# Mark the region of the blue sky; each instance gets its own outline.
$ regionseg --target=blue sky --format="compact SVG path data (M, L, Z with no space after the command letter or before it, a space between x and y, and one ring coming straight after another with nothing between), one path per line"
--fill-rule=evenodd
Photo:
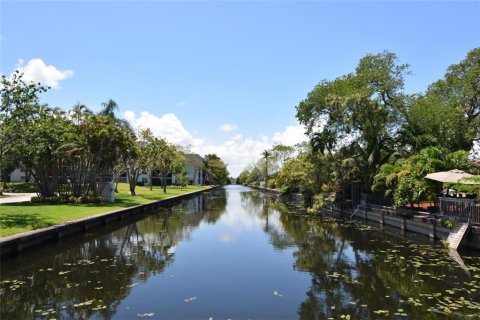
M120 105L119 114L137 125L150 127L157 133L176 143L190 144L193 151L203 154L215 151L227 162L231 173L236 176L243 167L259 158L261 151L276 142L294 143L302 138L301 129L295 119L295 107L319 81L338 77L354 70L357 63L366 54L388 50L396 53L401 63L410 63L413 74L406 78L406 92L422 92L432 82L442 77L447 67L462 60L470 49L480 46L480 1L262 1L258 2L248 1L51 1L4 1L0 2L0 73L9 74L16 68L22 69L29 77L56 86L41 98L45 103L67 109L79 101L94 109L99 109L101 103L111 98Z

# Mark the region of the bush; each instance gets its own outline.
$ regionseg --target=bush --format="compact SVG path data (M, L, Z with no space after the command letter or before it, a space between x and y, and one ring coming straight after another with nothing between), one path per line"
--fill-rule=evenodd
M269 182L269 188L274 189L276 189L276 181L273 177L273 179L270 179Z
M31 203L46 204L96 204L101 202L101 197L96 195L89 195L87 196L74 197L76 196L63 197L56 196L50 197L41 197L36 196L31 198Z
M443 221L443 224L446 228L451 229L455 226L456 221L453 219L447 219Z

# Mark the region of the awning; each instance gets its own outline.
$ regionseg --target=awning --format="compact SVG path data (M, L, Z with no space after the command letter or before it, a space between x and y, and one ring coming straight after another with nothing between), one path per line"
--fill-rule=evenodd
M465 181L461 179L465 178L468 178L479 177L465 172L461 170L454 169L454 170L445 171L432 173L426 175L425 178L431 180L437 181L445 183L453 183L472 184L476 184L476 183L469 181Z

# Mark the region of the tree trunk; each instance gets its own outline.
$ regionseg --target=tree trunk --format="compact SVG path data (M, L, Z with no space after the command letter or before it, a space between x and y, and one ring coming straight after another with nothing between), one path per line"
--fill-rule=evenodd
M152 187L152 173L153 172L149 171L148 176L150 190L151 192L153 188Z
M263 187L268 188L268 161L266 158L266 162L265 177L265 186Z
M132 196L136 196L135 187L136 187L136 183L133 183L133 185L130 181L129 185L130 193Z
M167 175L169 174L164 174L163 177L163 192L166 193L167 181Z
M133 196L137 195L136 194L135 189L137 181L136 174L132 174L129 172L127 172L127 177L129 185L130 194Z

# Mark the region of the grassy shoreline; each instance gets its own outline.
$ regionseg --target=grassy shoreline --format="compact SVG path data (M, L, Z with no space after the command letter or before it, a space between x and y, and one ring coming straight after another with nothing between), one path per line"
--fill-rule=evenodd
M148 187L136 186L137 196L132 196L128 194L128 185L124 183L120 183L118 188L120 193L116 193L116 202L109 204L62 204L56 205L42 204L22 203L0 204L0 237L3 237L27 231L43 228L57 224L119 209L129 207L193 192L210 188L209 186L190 186L183 188L168 188L166 193L158 186L153 188L152 192Z

